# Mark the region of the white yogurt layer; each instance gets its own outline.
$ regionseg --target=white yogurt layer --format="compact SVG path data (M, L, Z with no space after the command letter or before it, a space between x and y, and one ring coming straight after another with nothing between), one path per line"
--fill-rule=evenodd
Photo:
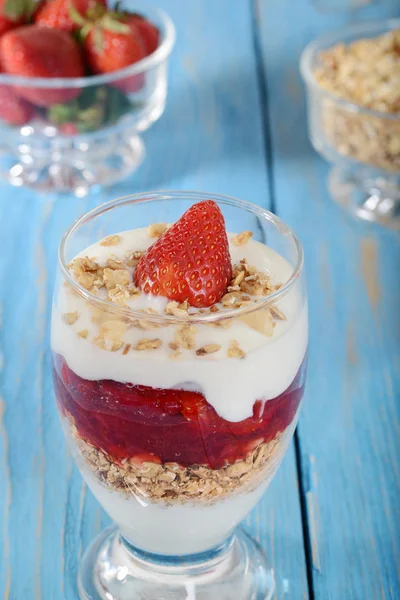
M220 416L228 421L235 422L251 417L256 399L269 400L284 392L292 382L305 356L308 341L307 304L301 293L300 285L296 284L279 302L278 307L286 317L286 321L277 321L272 337L267 337L238 319L234 319L229 329L196 323L196 349L209 344L218 344L222 347L218 352L200 357L192 350L184 350L178 358L172 359L168 344L174 341L176 326L163 327L146 331L130 326L123 340L133 348L142 337L162 339L162 344L157 350L131 351L124 355L121 350L113 353L100 348L91 342L98 332L98 325L92 322L92 307L80 296L61 286L52 319L52 350L63 357L71 370L81 377L90 380L109 379L124 383L162 388L175 388L201 391ZM262 243L251 240L241 247L229 244L233 264L244 258L259 271L269 272L273 284L284 283L290 278L293 268L284 258ZM123 259L128 251L147 249L155 240L147 236L147 229L137 229L117 234L122 238L119 245L108 247L95 244L78 255L92 257L102 266L111 256ZM129 306L134 310L151 308L163 314L168 299L143 294L129 298ZM246 353L245 359L228 358L227 351L231 340L236 340ZM63 314L78 312L78 318L73 325L66 325ZM79 338L78 331L88 330L87 339ZM107 291L100 289L98 295L105 298Z

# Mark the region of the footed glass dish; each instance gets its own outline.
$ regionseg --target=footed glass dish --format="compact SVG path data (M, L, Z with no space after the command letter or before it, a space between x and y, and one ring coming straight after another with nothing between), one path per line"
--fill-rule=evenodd
M324 89L320 84L315 74L321 65L321 57L327 51L336 48L338 65L331 64L332 71L347 67L340 65L340 57L346 55L345 48L358 41L358 49L353 51L364 57L367 50L365 43L378 37L400 29L400 19L357 24L322 36L307 46L301 58L301 72L307 88L309 136L314 149L333 165L329 175L328 186L334 201L356 217L396 230L400 230L400 114L398 104L395 112L367 108ZM399 97L398 81L394 74L394 69L399 69L398 60L382 53L377 57L369 50L371 65L380 64L382 69L389 69L386 82L391 74L391 84L385 82L385 72L379 73L381 79L373 89L378 100L385 93L395 107L394 98ZM354 82L353 86L360 94L364 87L369 90L372 67L361 70L349 62L348 80Z
M175 30L172 21L163 11L149 8L148 3L138 0L132 8L156 26L160 33L159 46L152 54L124 69L111 73L74 78L51 78L19 77L2 73L0 77L0 178L16 186L25 186L41 191L70 192L79 197L85 196L91 189L111 184L133 173L141 164L145 155L145 148L140 134L158 120L164 111L167 92L167 64L175 39ZM24 90L23 97L18 93Z
M305 382L308 338L307 305L301 245L293 232L277 217L257 206L228 197L187 192L144 193L112 201L85 214L67 231L60 245L58 275L55 289L51 340L55 393L66 438L85 482L116 524L93 542L82 558L78 582L81 598L116 600L136 598L168 599L229 600L270 599L274 591L274 576L259 545L236 527L263 495L281 462L296 427ZM178 302L138 289L134 283L137 266L157 239L174 231L170 227L192 204L206 200L220 209L225 220L233 275L223 297L206 308L194 308L185 300ZM217 272L224 237L203 208L186 250L188 272L195 261L205 278ZM175 250L163 255L164 271L175 267L167 262L182 251L185 235L177 233ZM208 267L196 249L209 246L213 248Z

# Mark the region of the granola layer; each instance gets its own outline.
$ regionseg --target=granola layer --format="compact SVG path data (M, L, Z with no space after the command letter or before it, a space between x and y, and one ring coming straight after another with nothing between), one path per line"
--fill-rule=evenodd
M272 477L279 464L292 432L279 433L271 442L260 444L242 460L218 469L213 469L200 465L182 466L177 463L138 462L134 460L117 461L79 437L77 430L72 424L71 431L78 451L93 475L104 485L127 496L140 496L155 502L170 504L175 503L197 502L208 504L236 493L252 491L263 481Z
M163 342L156 334L163 324L150 320L159 314L153 308L142 309L143 318L122 319L87 302L83 308L91 313L91 322L97 326L96 335L89 336L89 330L76 327L76 333L78 337L89 340L99 348L111 352L120 352L124 355L142 351L156 350L162 346ZM132 284L136 258L141 252L130 252L123 260L112 255L107 260L106 265L102 265L87 256L74 259L69 267L76 281L86 289L115 304L125 307L129 307L129 301L143 293ZM282 284L272 284L270 275L257 270L243 259L238 264L233 264L233 276L225 294L220 301L207 309L191 309L187 301L180 303L169 300L164 309L164 315L186 318L218 312L222 315L229 310L249 305L256 305L259 300L268 296L280 288ZM222 348L221 344L213 343L198 347L196 341L197 328L190 324L174 325L175 331L173 341L168 344L170 351L169 356L174 359L182 355L183 350L191 350L194 356L200 357L219 352ZM286 321L286 316L275 304L238 318L250 328L268 337L273 337L277 321ZM232 339L226 353L228 358L244 358L246 354L240 347L238 341ZM133 327L145 333L134 344L125 342L127 331ZM248 230L234 237L232 243L236 246L244 246L253 235ZM78 310L62 314L64 323L71 326L75 325L80 315ZM99 245L106 246L117 246L120 242L120 236L114 235L104 239ZM210 327L231 328L233 318L207 324ZM164 224L156 224L157 228Z

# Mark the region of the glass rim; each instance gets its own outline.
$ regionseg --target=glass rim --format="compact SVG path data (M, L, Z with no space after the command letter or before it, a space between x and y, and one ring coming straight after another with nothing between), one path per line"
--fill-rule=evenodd
M173 21L164 10L157 8L150 8L149 14L153 14L158 16L162 26L163 39L158 47L154 52L140 60L120 70L105 74L66 78L66 77L47 78L45 77L33 77L19 76L1 73L0 75L0 85L7 85L20 86L28 88L59 89L84 88L94 85L98 85L116 82L127 77L143 73L167 59L173 48L176 38L176 30Z
M300 241L292 229L278 217L269 211L255 204L226 195L195 191L173 190L163 190L138 193L117 198L109 201L88 211L75 220L63 235L58 248L58 262L65 281L86 300L108 312L114 313L129 319L143 319L143 312L119 305L100 298L83 287L70 274L65 257L65 250L69 239L81 226L95 218L119 206L155 201L176 199L200 201L210 199L222 204L246 210L255 216L268 221L274 225L282 235L290 237L294 244L297 254L297 259L290 276L280 288L253 305L249 305L216 313L197 314L180 317L164 314L160 315L146 314L146 320L159 324L186 323L215 323L247 314L266 308L288 293L293 287L298 279L304 264L304 252Z
M306 84L321 95L327 98L351 112L356 112L382 119L393 121L400 121L400 115L393 114L364 107L361 105L346 99L342 98L337 95L322 88L316 79L312 70L311 65L312 60L317 53L332 46L336 43L343 42L343 38L352 33L358 34L376 33L380 32L384 34L396 29L400 28L400 18L391 18L378 21L357 23L346 27L338 28L330 32L317 37L305 47L301 55L299 63L301 76Z

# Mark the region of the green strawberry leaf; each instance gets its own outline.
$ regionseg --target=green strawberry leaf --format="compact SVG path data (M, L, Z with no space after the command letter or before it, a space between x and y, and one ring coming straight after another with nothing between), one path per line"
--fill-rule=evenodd
M70 103L53 105L47 111L47 118L52 121L55 125L62 125L66 123L75 125L77 129L80 133L87 133L99 130L101 127L112 125L118 121L120 117L132 110L133 106L125 94L121 91L115 88L107 86L103 86L95 87L91 86L84 89L78 99Z
M37 4L36 0L25 0L25 5L26 7L25 12L25 16L29 19L31 19L35 13L37 9L38 4Z
M109 87L108 90L107 115L107 124L113 124L117 122L120 117L132 110L132 104L124 93L118 89Z
M92 23L88 23L78 31L76 33L76 40L77 40L79 44L83 44L88 35L93 28L94 27Z
M129 34L131 30L129 26L121 21L112 17L107 13L101 20L101 24L104 29L117 33L124 34Z
M104 121L104 107L98 106L94 106L92 107L80 112L79 119L77 123L77 127L80 132L85 132L94 131L100 128Z
M104 41L104 37L102 29L99 27L95 27L93 31L93 39L95 51L98 53L101 53L103 49Z
M56 104L51 106L48 110L47 116L53 123L58 124L63 124L69 122L73 122L77 117L79 110L79 106L76 100L67 104Z
M35 3L34 0L5 0L3 8L3 15L12 20L17 20L24 16L29 17L32 13L35 7Z
M87 21L79 12L75 7L73 3L74 2L70 2L69 7L69 15L72 21L81 27L85 26L87 22Z
M86 15L87 19L93 22L97 21L105 15L108 11L107 7L102 4L95 4L95 5L91 7L87 10Z

